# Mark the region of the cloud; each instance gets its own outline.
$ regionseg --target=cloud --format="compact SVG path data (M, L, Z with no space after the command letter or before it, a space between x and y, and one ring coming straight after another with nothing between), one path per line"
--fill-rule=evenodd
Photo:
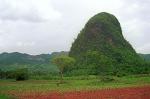
M24 47L29 46L34 46L35 44L35 42L22 42L20 41L15 44L20 47L26 46Z
M148 44L145 44L142 46L136 49L140 52L143 52L143 55L145 53L149 53L150 49L150 43L146 43Z
M124 35L127 40L129 41L138 53L145 53L150 53L150 51L148 52L147 49L148 48L141 47L146 44L147 45L149 45L150 42L149 37L150 37L149 30L150 22L149 24L150 20L150 14L148 9L150 8L150 2L149 0L141 1L134 0L130 1L128 0L124 0L123 5L120 9L122 10L118 13L119 19L119 20L121 23L123 30ZM142 48L142 50L138 50L140 49Z
M44 3L43 0L0 0L0 19L3 20L7 20L12 21L21 20L26 21L37 22L51 20L59 19L61 17L61 13L55 10L52 6L50 0L44 0Z
M149 11L150 7L150 0L141 1L139 0L0 0L0 53L5 51L10 52L16 51L33 54L48 53L55 51L63 51L61 50L68 51L70 48L72 43L77 36L80 31L91 17L96 14L105 11L113 14L117 17L121 24L123 32L124 37L131 43L138 53L150 53L149 47L150 39L149 40L150 35L149 31L150 23L150 15Z

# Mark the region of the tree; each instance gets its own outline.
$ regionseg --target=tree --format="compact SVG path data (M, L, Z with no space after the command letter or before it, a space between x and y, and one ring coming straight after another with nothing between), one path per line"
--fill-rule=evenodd
M5 72L0 69L0 79L1 79L5 77Z
M56 65L59 69L60 75L61 76L60 83L64 82L63 81L63 74L64 68L72 65L75 63L75 59L71 57L67 56L61 56L54 58L52 61L52 63Z
M28 69L27 68L23 68L21 69L17 69L15 72L15 77L16 81L18 81L27 80L29 77L28 73Z

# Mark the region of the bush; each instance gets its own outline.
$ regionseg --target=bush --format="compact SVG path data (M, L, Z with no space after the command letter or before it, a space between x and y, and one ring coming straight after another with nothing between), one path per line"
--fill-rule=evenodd
M6 76L5 72L0 69L0 79L2 79L6 77L5 74Z
M15 78L17 82L18 81L27 80L29 78L28 69L24 68L25 69L20 69L16 70Z

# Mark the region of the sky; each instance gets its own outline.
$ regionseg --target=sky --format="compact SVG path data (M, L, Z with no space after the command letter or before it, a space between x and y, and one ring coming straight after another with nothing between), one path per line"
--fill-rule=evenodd
M121 25L125 39L130 42L134 49L139 53L143 53L145 54L150 53L150 35L149 31L150 23L150 0L0 0L0 53L5 52L18 52L32 54L38 54L55 52L62 51L69 51L72 43L77 36L80 31L84 26L89 19L96 14L102 12L107 12L112 14L116 16L121 24Z

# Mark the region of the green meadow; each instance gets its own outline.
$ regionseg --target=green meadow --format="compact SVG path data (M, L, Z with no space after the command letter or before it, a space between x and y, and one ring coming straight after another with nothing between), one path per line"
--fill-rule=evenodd
M80 90L87 90L111 88L129 87L136 86L141 86L150 85L150 77L149 75L145 75L143 76L134 76L116 77L109 77L109 79L105 80L101 79L101 77L92 76L88 77L64 77L64 83L59 85L58 87L57 82L58 84L59 80L28 80L24 81L6 80L0 80L0 93L8 93L12 91L19 92L24 92L29 91L27 92L34 91L32 92L41 91L63 91Z

